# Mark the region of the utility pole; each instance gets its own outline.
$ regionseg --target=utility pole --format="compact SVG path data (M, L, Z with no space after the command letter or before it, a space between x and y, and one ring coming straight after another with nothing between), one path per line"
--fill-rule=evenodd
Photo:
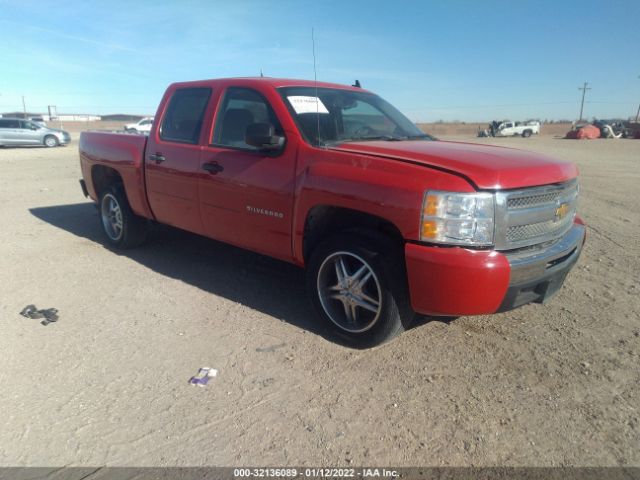
M640 112L640 104L639 104L635 119L636 124L637 123L639 122ZM637 77L640 79L640 76Z
M27 116L26 107L24 95L22 97L23 109L24 115L24 119L27 119Z
M592 88L588 87L587 88L588 82L585 81L583 85L584 86L577 88L582 91L582 99L581 104L579 121L582 121L584 103L586 91L591 89Z

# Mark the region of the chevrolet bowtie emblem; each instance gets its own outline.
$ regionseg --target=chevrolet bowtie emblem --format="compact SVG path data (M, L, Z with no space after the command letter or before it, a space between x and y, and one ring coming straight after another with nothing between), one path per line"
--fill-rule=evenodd
M559 205L555 212L555 220L557 221L561 220L568 214L569 210L569 205L566 203L562 203L564 204Z

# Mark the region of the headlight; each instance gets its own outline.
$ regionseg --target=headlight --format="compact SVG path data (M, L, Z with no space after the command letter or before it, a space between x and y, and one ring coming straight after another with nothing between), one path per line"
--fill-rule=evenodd
M424 197L420 229L420 237L422 241L435 243L476 246L489 246L494 244L494 220L495 214L494 195L490 193L457 193L437 191L427 191Z

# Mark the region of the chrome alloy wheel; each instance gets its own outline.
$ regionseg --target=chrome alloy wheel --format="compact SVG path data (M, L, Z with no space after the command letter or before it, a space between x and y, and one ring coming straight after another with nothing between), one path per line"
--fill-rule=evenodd
M364 259L350 252L341 251L332 254L326 258L318 270L317 283L317 290L322 307L332 322L345 331L352 333L360 333L371 329L379 319L382 307L381 303L382 292L379 280L372 268Z
M119 241L123 234L123 220L121 208L116 198L112 194L108 193L103 196L101 210L101 215L104 228L105 231L111 240L115 241Z

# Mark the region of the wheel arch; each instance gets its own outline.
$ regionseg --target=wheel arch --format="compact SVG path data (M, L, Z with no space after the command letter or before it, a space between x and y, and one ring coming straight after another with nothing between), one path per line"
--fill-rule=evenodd
M42 138L42 142L46 147L47 143L46 143L48 138L52 138L55 140L55 144L56 146L60 144L60 140L59 139L55 134L51 133L46 133Z
M92 166L91 171L91 178L92 186L97 198L99 198L102 192L114 185L119 183L124 184L123 179L120 173L116 169L102 165L97 164Z
M319 243L330 236L341 232L366 233L374 232L380 237L386 238L401 248L404 244L404 238L399 228L392 222L382 217L364 211L331 205L321 204L309 209L305 218L302 242L302 257L306 265L312 253Z

